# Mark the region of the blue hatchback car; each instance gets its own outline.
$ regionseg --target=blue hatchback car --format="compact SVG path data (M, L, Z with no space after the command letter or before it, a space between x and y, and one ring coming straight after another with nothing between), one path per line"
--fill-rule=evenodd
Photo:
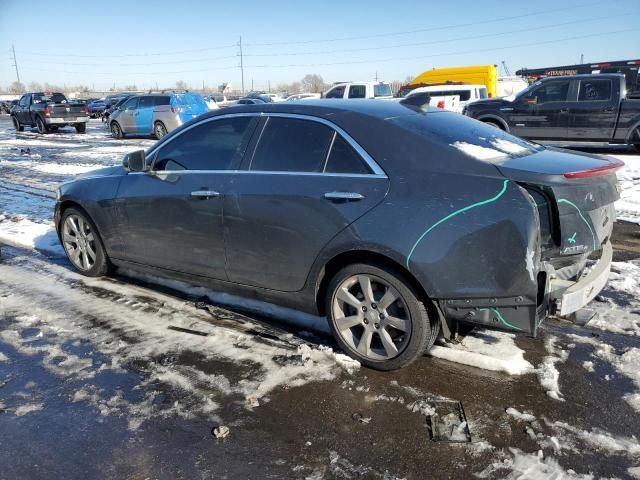
M153 135L159 139L179 126L208 111L208 107L202 97L196 93L186 92L182 93L169 92L165 93L153 93L131 97L115 112L111 116L109 125L113 138L123 138L126 134L147 135Z

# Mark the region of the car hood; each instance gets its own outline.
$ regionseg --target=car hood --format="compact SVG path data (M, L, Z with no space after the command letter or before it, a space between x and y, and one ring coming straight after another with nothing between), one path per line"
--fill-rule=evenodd
M124 175L126 172L124 168L121 165L111 166L112 167L101 168L84 173L76 176L74 180L80 180L88 178L104 177L118 175Z
M502 106L509 105L512 103L505 99L501 98L499 99L485 99L477 100L472 102L467 105L469 108L473 107L477 108L478 107L482 108L487 107L494 108L498 108Z

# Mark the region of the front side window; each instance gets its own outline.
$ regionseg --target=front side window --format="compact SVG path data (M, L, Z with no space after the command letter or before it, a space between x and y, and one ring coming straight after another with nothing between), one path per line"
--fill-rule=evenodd
M337 86L328 91L326 95L325 94L325 98L343 98L345 90L345 85L340 85L342 86Z
M138 100L139 100L138 97L134 97L130 99L123 105L124 110L133 110L137 108Z
M547 82L534 91L532 92L532 96L537 97L537 104L559 101L566 101L569 89L570 81L566 81L561 81Z
M366 98L366 86L364 85L351 85L349 89L348 99L349 98Z
M252 117L234 117L205 122L192 128L171 140L158 151L155 161L154 169L167 171L186 170L228 170L233 168L239 161L242 149L250 132Z
M257 171L317 172L322 173L327 154L334 132L327 126L317 122L299 119L275 117L270 117L264 127L251 162L250 170Z
M25 96L21 97L19 104L23 107L28 107L29 105L29 95L23 95Z
M611 80L581 80L579 90L578 101L606 101L611 99Z

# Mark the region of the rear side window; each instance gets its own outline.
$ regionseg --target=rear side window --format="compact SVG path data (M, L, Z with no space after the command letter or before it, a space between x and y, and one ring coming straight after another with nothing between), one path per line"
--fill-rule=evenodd
M157 97L153 97L154 101L154 106L159 106L170 105L170 100L169 96L155 96Z
M243 147L251 130L251 117L235 117L206 122L196 126L171 140L158 151L154 170L227 170L232 168L239 159Z
M578 101L605 101L611 99L611 81L602 79L603 80L581 80L579 90Z
M349 98L366 98L366 86L364 85L351 85L349 89L348 99Z
M336 134L335 139L331 147L324 172L331 173L369 174L372 173L361 157L357 153L340 135Z
M139 98L138 108L142 109L143 108L149 108L154 106L154 102L153 97L147 96L143 96Z
M392 92L391 87L389 84L378 84L374 85L374 97L391 96L392 96Z
M344 85L340 86L335 87L328 92L327 93L325 97L326 98L343 98L345 89Z
M318 172L322 172L330 143L333 137L333 130L321 123L298 119L270 117L265 125L251 163L250 170L259 171Z

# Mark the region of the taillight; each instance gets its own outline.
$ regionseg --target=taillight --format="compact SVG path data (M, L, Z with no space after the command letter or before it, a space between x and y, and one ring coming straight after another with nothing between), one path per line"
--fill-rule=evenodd
M84 105L83 109L84 113L89 113L89 110L87 105Z
M488 93L488 98L492 98L493 96L491 92Z
M50 112L51 114L50 110L48 106L45 106L43 112L46 117L50 117Z
M445 107L445 102L443 100L439 100L437 104L437 108L442 109L446 108Z
M609 160L609 164L591 169L569 172L564 172L564 177L569 178L584 178L597 176L609 174L614 172L618 170L624 166L624 162L616 159Z

